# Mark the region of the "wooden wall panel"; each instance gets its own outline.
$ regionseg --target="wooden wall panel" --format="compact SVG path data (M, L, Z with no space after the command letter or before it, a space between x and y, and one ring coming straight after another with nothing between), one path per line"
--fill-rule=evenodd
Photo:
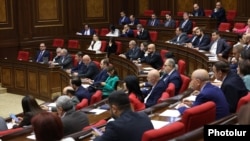
M13 80L12 82L13 78L12 74L13 76L12 69L10 66L9 68L7 67L5 68L1 68L1 72L3 77L2 76L1 81L2 85L4 85L8 87L13 87Z
M220 0L222 4L222 5L225 9L226 10L237 10L237 1L235 0ZM215 7L215 4L214 5Z
M176 10L178 10L176 12L180 11L187 12L191 12L193 9L194 0L177 0L176 6L177 6Z
M28 76L28 81L27 79L28 83L28 91L32 93L34 95L38 95L39 91L38 86L39 81L37 80L39 80L38 77L38 72L36 71L28 71L27 78Z
M7 13L6 4L6 0L0 0L0 23L6 23L7 21Z
M137 14L142 15L143 15L144 11L150 8L149 5L149 1L147 0L139 0L139 13Z
M40 80L39 85L40 94L43 95L49 93L48 83L48 79L49 75L48 73L44 73L40 72L39 77L40 77L39 80Z
M27 81L26 80L27 77L26 76L25 69L23 68L19 68L21 69L16 69L14 70L14 74L16 79L14 80L15 84L15 88L25 91L26 87L27 87L26 84Z
M58 7L59 3L58 2L60 1L56 0L37 0L39 1L35 1L37 2L38 10L38 16L39 20L43 21L44 20L57 20L59 19L59 15L62 15L60 14L59 14L61 10L62 7Z

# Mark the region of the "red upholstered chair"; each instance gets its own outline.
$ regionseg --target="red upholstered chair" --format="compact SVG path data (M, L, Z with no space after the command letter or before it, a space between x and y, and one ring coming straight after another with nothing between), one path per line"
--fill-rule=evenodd
M100 32L100 36L107 36L105 35L109 33L109 29L107 28L101 28Z
M234 27L232 28L235 28L240 29L245 28L246 24L245 23L237 22L235 24L234 22Z
M162 49L160 52L161 57L163 61L164 63L166 59L166 53L169 51L167 50Z
M174 83L169 83L165 91L166 92L170 95L168 96L171 97L175 96L175 87Z
M64 45L64 39L56 38L54 40L53 38L53 42L52 46L55 47L61 47L61 49Z
M184 134L185 132L185 127L184 127L185 125L181 122L179 122L177 121L158 129L152 129L145 132L144 133L142 137L142 141L164 141L169 140L176 137Z
M101 46L100 51L105 52L106 50L107 45L107 41L101 41Z
M177 11L177 16L183 16L184 11L183 13L183 11L179 11L178 13Z
M53 52L51 50L50 53L49 61L52 61L54 57Z
M250 92L248 92L248 94L240 98L239 102L238 100L237 110L238 112L241 107L249 102L250 102Z
M90 127L97 127L102 126L107 124L107 121L103 119L89 126L84 127L83 130L83 131L87 131L88 130L92 128Z
M93 61L99 70L101 69L100 64L101 63L97 61Z
M122 42L118 41L115 41L115 42L117 46L116 54L118 55L122 53Z
M71 54L72 59L72 63L74 67L76 67L78 62L77 61L75 58L75 54Z
M99 35L99 29L97 28L93 29L95 30L95 34L98 35Z
M143 16L151 16L154 12L154 10L145 10L143 14Z
M193 35L194 34L189 34L187 35L189 39L191 39Z
M158 100L157 103L161 103L162 102L170 97L168 92L163 92L161 96Z
M186 62L184 60L180 59L179 61L178 59L178 72L181 74L185 74L186 68Z
M3 136L7 135L18 132L24 129L20 127L21 128L10 129L2 131L0 131L0 137Z
M231 23L233 21L234 21L235 18L237 14L237 11L235 10L227 10L226 13L226 17L227 21Z
M196 22L194 21L192 21L192 30L195 26L196 28Z
M78 110L79 110L83 108L88 106L88 99L85 98L81 100L81 102L76 105L75 109Z
M22 61L28 61L29 59L29 52L27 51L18 51L18 53L17 60Z
M152 42L156 42L156 41L158 37L158 32L156 31L149 31L150 37Z
M218 31L222 31L227 32L225 31L230 30L230 23L220 23L219 28L218 26Z
M210 17L212 13L212 10L208 9L205 9L204 12L206 17Z
M175 26L176 28L179 27L180 22L177 20L175 20Z
M139 19L140 24L143 26L147 26L147 20L141 19Z
M163 10L162 10L160 14L160 16L165 16L167 14L171 14L171 11Z
M216 106L214 102L210 101L204 103L203 104L192 107L184 111L183 116L182 114L181 122L183 122L185 126L185 132L188 132L200 127L202 127L204 125L212 122L215 121L216 113Z
M179 91L180 94L184 92L186 90L187 90L188 87L191 80L189 77L182 74L180 74L182 82L182 85Z
M79 41L77 40L68 40L68 48L73 49L78 49L79 47Z
M137 30L135 28L133 31L134 35L135 38L137 35Z
M102 100L102 91L101 90L97 90L92 96L90 101L90 105L91 105Z

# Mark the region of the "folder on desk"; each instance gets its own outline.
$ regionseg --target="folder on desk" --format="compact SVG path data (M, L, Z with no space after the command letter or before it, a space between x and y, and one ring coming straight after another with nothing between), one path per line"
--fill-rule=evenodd
M170 123L166 121L165 121L151 120L151 121L155 130L156 129L162 128L162 127L167 125L168 124Z

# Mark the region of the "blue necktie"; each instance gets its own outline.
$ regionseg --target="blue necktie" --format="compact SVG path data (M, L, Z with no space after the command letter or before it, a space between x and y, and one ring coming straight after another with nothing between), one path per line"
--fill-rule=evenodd
M41 60L42 56L42 53L41 51L36 61L36 62L40 62L38 61Z

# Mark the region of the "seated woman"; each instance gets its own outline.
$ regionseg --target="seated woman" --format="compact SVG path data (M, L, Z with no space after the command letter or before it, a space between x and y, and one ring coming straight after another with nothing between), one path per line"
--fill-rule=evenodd
M112 66L108 66L107 71L107 72L109 76L106 80L105 82L101 82L100 85L102 86L103 98L107 98L111 92L114 92L112 91L116 90L116 86L119 80L118 75L117 77L117 73L114 67Z
M117 29L114 25L110 25L110 29L109 27L110 31L107 35L106 33L106 36L113 37L119 37L120 35L120 33L119 29Z
M126 77L124 81L125 81L124 86L125 90L129 91L128 92L130 102L134 110L135 111L139 111L145 109L144 98L142 93L140 89L139 82L137 77L133 75L130 75Z
M117 46L113 37L110 37L107 45L106 50L106 51L109 58L110 54L113 54L111 53L115 54L117 49Z
M100 41L98 36L95 34L93 36L93 40L92 40L90 45L88 49L89 50L96 51L100 51L101 45L101 41Z

